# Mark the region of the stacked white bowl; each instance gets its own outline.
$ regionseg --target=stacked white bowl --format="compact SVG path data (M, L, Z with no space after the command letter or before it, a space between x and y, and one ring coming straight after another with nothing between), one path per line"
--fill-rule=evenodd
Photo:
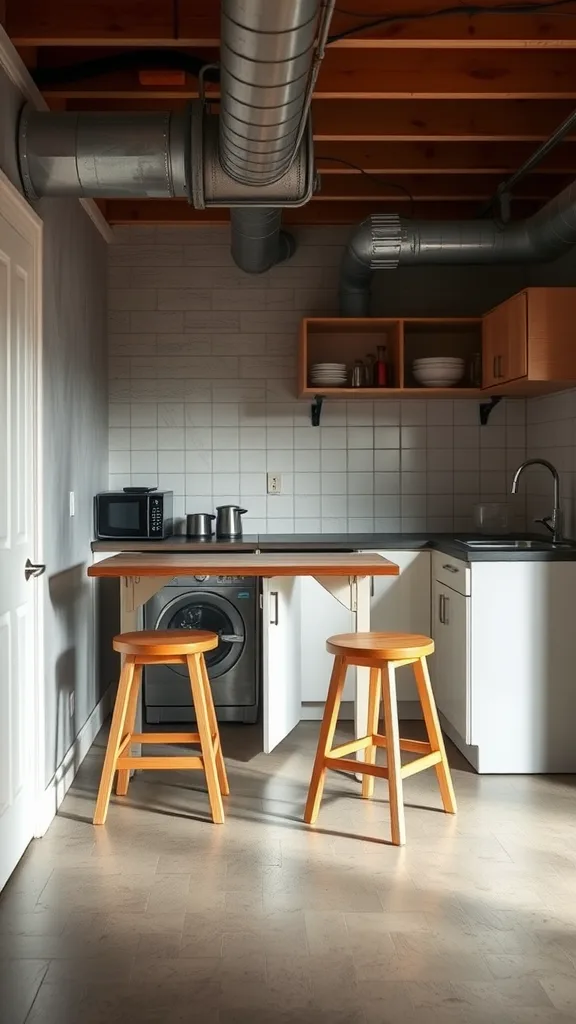
M465 370L465 363L463 358L457 357L428 357L414 360L412 366L413 374L417 382L425 387L441 388L454 386L463 378Z
M317 363L312 366L310 372L310 384L322 387L338 387L345 386L348 378L346 364L344 363Z

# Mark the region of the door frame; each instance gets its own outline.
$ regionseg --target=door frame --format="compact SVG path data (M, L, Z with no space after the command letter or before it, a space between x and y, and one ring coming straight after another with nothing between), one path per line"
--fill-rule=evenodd
M33 296L30 328L34 338L31 388L34 417L31 434L34 505L34 520L32 528L32 549L30 556L32 561L42 562L43 540L42 405L42 278L43 222L0 168L0 213L21 236L33 247ZM44 577L32 586L33 622L32 673L33 700L31 730L34 819L32 829L34 837L39 837L45 833L48 824L43 811L45 744L44 643L43 620Z

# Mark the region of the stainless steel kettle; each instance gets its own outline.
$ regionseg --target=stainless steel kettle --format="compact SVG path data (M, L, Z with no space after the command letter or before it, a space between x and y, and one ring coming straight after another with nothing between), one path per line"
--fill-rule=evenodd
M247 510L235 505L226 505L217 507L216 532L217 537L223 539L236 539L242 537L242 528L241 515L246 513Z
M200 540L211 539L213 530L212 523L216 517L212 514L202 513L196 514L188 514L186 518L186 534L188 538Z

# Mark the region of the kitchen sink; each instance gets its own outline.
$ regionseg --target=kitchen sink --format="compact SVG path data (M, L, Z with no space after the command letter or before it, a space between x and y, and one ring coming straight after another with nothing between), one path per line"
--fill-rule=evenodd
M455 542L471 550L484 550L489 551L493 550L512 551L518 550L551 551L559 549L570 549L576 546L573 542L568 541L557 543L543 539L524 539L502 538L493 539L485 538L481 539L457 539Z

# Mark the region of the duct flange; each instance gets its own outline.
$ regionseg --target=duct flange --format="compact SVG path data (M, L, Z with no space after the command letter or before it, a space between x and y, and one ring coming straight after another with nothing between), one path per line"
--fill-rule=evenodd
M311 124L309 120L303 140L292 164L279 180L267 185L252 185L240 183L229 175L222 165L219 152L219 115L207 113L201 101L193 101L192 106L192 200L195 208L222 207L261 207L278 208L303 206L312 198L315 181Z

